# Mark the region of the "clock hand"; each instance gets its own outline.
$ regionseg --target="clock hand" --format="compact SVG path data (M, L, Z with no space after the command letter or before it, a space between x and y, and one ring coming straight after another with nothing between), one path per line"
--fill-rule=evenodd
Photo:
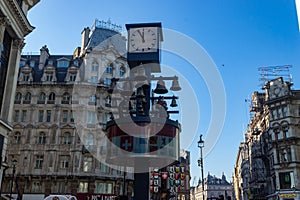
M142 43L145 43L144 34L144 28L141 34L141 31L139 30L136 31L138 32L142 39Z

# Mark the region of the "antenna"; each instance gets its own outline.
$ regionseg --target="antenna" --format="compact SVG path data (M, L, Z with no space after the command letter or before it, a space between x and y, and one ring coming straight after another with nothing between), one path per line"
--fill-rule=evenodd
M274 66L260 67L259 66L258 71L260 71L260 77L259 82L260 80L260 86L263 88L267 82L273 79L280 77L282 77L284 81L289 82L291 85L292 83L292 77L290 73L290 68L292 68L292 65L281 65L277 66Z

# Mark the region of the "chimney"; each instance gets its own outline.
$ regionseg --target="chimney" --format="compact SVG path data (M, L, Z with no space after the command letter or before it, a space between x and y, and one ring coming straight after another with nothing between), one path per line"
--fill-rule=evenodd
M84 50L88 43L89 39L90 30L88 26L87 28L84 28L81 34L82 35L81 50Z
M45 65L46 61L49 57L50 56L49 51L49 50L45 44L40 50L39 66L39 69L43 69L43 68Z

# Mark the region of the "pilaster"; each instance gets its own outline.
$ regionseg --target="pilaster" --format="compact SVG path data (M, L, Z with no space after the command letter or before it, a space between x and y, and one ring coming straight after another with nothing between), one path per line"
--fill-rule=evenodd
M9 59L7 75L5 86L4 96L3 103L3 110L1 114L2 119L6 120L7 121L12 121L13 102L15 94L17 81L19 66L20 58L21 54L21 50L24 46L24 44L23 39L17 39L13 40L13 41Z

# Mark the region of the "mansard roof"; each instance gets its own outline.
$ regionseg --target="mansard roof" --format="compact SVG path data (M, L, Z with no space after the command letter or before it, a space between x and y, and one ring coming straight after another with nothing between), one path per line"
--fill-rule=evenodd
M126 52L126 45L125 40L120 33L113 30L102 28L96 27L91 33L91 35L88 43L87 48L94 48L96 47L106 49L112 46L117 50L120 55L124 55Z
M39 65L40 55L22 55L20 59L26 61L26 65L19 68L27 67L25 66L30 66L33 70L32 74L33 78L33 82L42 82L41 79L43 75L45 67L46 68L52 66L55 68L55 74L57 79L56 83L61 83L65 82L65 78L67 74L68 68L71 67L74 60L72 55L50 55L42 69L39 68ZM70 63L69 67L56 67L59 60L66 60L70 61ZM78 67L80 67L81 62L79 58L74 59L78 60L79 64ZM34 65L32 66L31 67L29 63L33 61L34 61Z

